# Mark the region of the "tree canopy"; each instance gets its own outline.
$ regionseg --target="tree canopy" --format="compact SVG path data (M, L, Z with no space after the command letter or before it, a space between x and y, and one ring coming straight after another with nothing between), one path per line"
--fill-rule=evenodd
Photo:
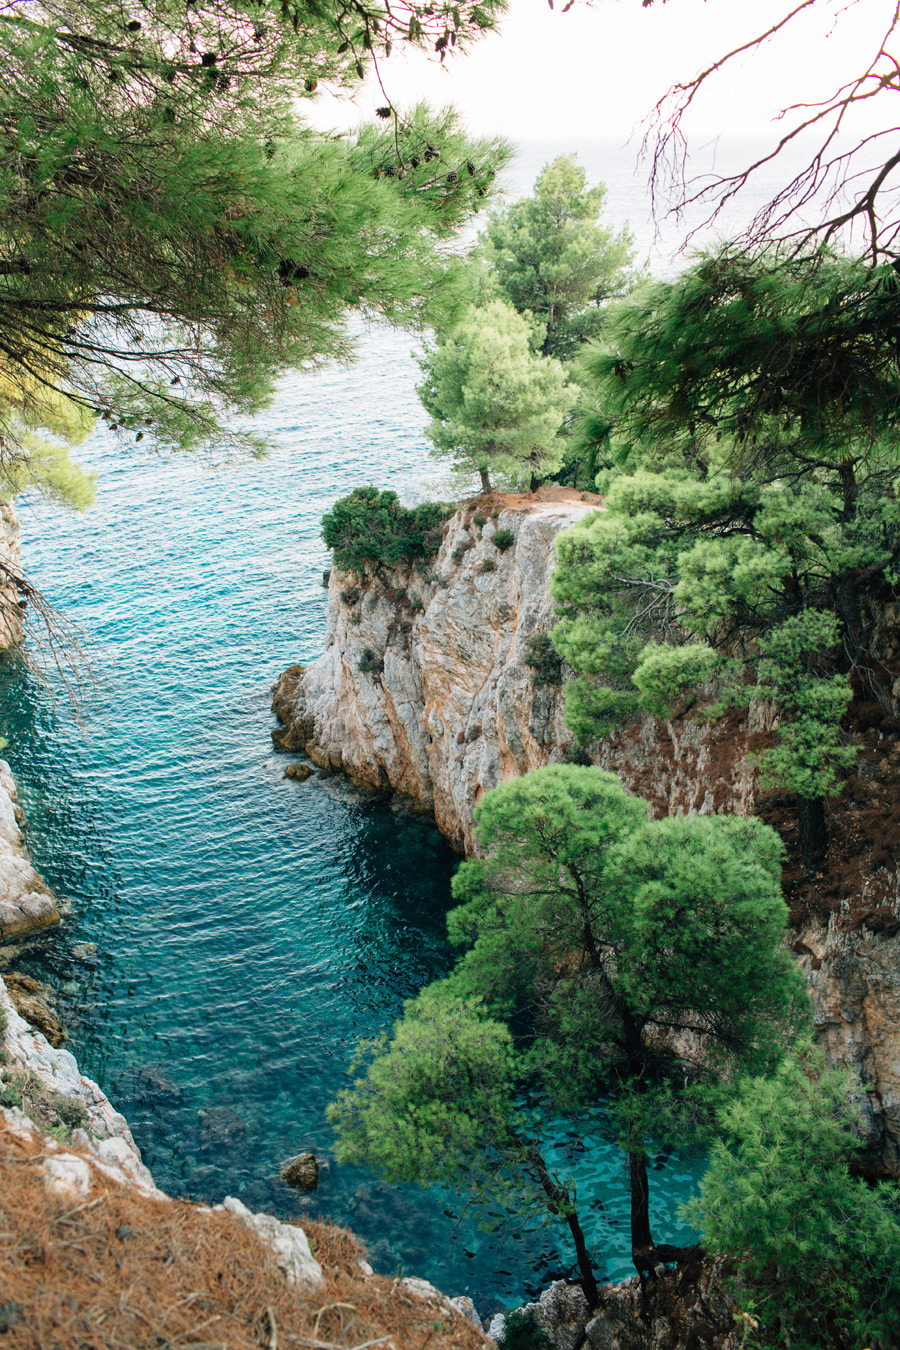
M491 473L499 474L514 487L551 474L562 464L565 446L559 431L578 394L559 362L533 351L533 327L503 300L491 300L482 307L470 306L458 323L426 345L420 364L425 377L417 389L424 407L433 419L425 431L439 455L449 456L459 468L480 473L483 491L492 491Z
M565 360L573 356L581 344L598 332L602 315L601 306L613 296L621 294L634 279L629 269L634 255L633 239L627 226L616 232L597 223L607 194L603 183L588 189L585 172L572 154L546 164L536 180L532 195L493 211L480 237L476 255L486 261L499 294L521 313L528 312L544 326L542 354Z
M324 3L309 7L245 0L178 6L167 0L144 0L124 11L110 0L34 5L22 0L0 14L0 41L5 77L0 99L4 168L0 177L0 375L10 414L2 419L0 466L10 487L19 486L24 469L43 473L24 437L40 425L57 426L62 399L76 405L69 419L97 416L117 432L179 448L219 441L250 443L225 420L255 410L268 398L279 371L348 352L343 319L353 310L419 326L452 268L439 245L485 198L507 151L499 141L471 141L450 112L384 110L386 119L349 140L310 132L299 108L324 83L351 84L398 42L439 46L441 53L492 26L496 2L418 9Z
M638 707L665 717L699 702L702 716L770 697L781 717L776 745L761 757L765 782L797 793L806 865L815 866L826 843L822 797L837 790L854 756L840 729L854 686L886 699L890 681L872 654L873 602L895 575L900 547L894 440L900 387L894 334L897 280L891 268L874 269L821 255L800 259L725 251L706 257L673 282L651 285L614 309L600 344L585 357L581 379L593 394L605 468L597 481L607 489L605 510L560 537L553 586L561 618L552 639L579 675L568 691L569 724L584 742L603 734Z
M852 1086L841 1073L824 1070L821 1055L809 1051L786 1059L771 1078L749 1078L738 1097L722 1111L722 1136L712 1145L711 1162L690 1210L710 1252L736 1258L735 1283L739 1306L749 1314L758 1331L751 1342L772 1346L792 1345L805 1350L849 1350L861 1346L895 1347L899 1344L897 1310L900 1304L900 1188L895 1181L873 1185L851 1170L860 1149Z
M452 508L440 502L425 502L411 509L402 506L396 493L370 485L356 488L348 495L337 500L322 520L322 536L338 567L362 575L368 566L381 564L390 567L402 562L422 561L436 553L440 544L442 527Z
M501 785L486 795L474 812L482 857L463 863L452 886L460 906L448 917L451 940L465 948L452 973L410 1004L393 1037L370 1046L370 1067L334 1106L339 1158L363 1160L397 1180L470 1182L480 1194L519 1196L524 1179L570 1225L586 1295L596 1301L596 1284L570 1187L545 1166L541 1139L554 1117L588 1119L603 1105L630 1160L633 1260L641 1271L681 1251L655 1242L650 1228L647 1153L652 1145L702 1146L715 1130L715 1111L732 1091L736 1073L771 1069L803 1015L802 982L782 941L788 915L780 891L781 844L761 821L715 816L648 821L644 803L627 796L615 776L595 768L552 765Z

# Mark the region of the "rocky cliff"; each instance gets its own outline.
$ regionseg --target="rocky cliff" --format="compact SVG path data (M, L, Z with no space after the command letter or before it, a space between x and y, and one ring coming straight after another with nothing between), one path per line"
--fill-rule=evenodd
M11 502L6 499L0 499L0 650L7 649L21 639L23 624L23 604L16 578L21 576L20 553L20 527Z
M57 905L46 884L30 863L25 850L16 785L7 762L0 759L0 958L4 952L3 944L18 940L31 932L59 922Z
M546 630L552 622L549 577L554 535L594 508L594 501L558 488L537 501L522 497L502 498L496 515L479 527L471 510L451 517L437 556L424 573L405 566L358 578L334 569L329 580L328 629L324 653L304 671L294 668L279 684L275 702L285 730L275 735L279 748L304 750L317 765L342 770L357 783L398 792L433 810L439 827L459 849L471 848L472 809L482 794L500 782L560 757L568 740L562 719L558 684L533 686L528 659L527 639ZM503 549L493 542L510 531L513 541Z
M497 498L496 514L479 527L474 505L450 518L436 559L424 574L410 568L374 572L361 579L333 570L329 581L328 626L324 653L307 667L293 666L276 685L274 708L282 724L272 735L278 748L304 753L325 771L342 770L359 783L404 794L434 812L440 830L463 852L473 848L472 810L482 794L499 782L573 753L563 718L564 670L539 657L529 640L553 625L549 585L555 534L597 507L596 499L555 488L537 495ZM882 707L858 697L851 708L847 734L860 748L856 770L830 808L831 844L822 873L808 878L796 857L796 814L789 798L759 792L751 757L771 742L773 711L764 705L711 722L686 716L663 722L649 716L634 719L591 748L590 761L619 774L626 788L648 800L652 813L758 812L780 830L789 850L785 887L792 914L792 947L807 975L819 1040L831 1062L853 1069L861 1085L871 1169L900 1176L900 706ZM900 616L885 608L878 656L889 670L900 658ZM504 551L492 541L504 529L513 537Z

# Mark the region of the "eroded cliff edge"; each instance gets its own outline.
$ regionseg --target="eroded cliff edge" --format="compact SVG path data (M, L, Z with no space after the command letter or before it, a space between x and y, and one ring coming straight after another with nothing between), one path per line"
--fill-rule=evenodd
M438 555L423 573L411 567L377 570L361 578L334 569L330 575L325 651L307 667L294 666L278 680L273 706L282 724L272 735L279 749L304 753L323 770L343 770L354 782L403 794L434 813L439 828L461 852L473 849L472 810L481 796L499 782L575 752L563 719L564 672L535 671L529 639L554 623L549 588L555 535L597 507L597 499L559 488L531 496L501 497L484 525L475 522L476 504L450 517ZM789 850L784 889L791 909L791 946L807 976L819 1041L831 1062L853 1070L859 1083L871 1170L900 1176L900 705L885 710L857 699L849 712L848 736L860 747L856 769L830 807L831 843L821 874L807 878L795 855L796 835L791 800L759 791L751 758L769 743L773 729L772 709L762 705L715 720L634 718L590 749L590 761L618 774L628 790L645 797L654 816L672 813L757 812L781 831ZM890 669L900 654L900 614L886 606L878 656ZM500 550L492 541L499 530L510 530L514 542Z

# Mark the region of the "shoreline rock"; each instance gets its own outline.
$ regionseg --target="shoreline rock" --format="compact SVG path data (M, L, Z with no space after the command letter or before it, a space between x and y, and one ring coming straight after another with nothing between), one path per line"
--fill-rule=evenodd
M596 509L600 501L568 489L547 489L536 497L497 497L497 514L480 527L471 520L475 507L450 517L437 557L420 572L410 567L386 568L361 580L332 567L329 581L328 630L323 655L307 666L293 665L275 685L273 707L282 724L271 734L277 750L304 752L320 768L344 772L354 783L376 790L390 790L433 812L440 829L459 851L472 851L471 810L482 794L501 781L560 758L571 737L563 723L560 683L533 684L527 639L546 630L553 620L549 584L555 534ZM499 550L491 541L499 529L513 532L513 546Z
M37 931L60 922L59 910L49 888L32 865L25 852L24 836L17 819L18 793L9 764L0 759L0 942L16 942Z

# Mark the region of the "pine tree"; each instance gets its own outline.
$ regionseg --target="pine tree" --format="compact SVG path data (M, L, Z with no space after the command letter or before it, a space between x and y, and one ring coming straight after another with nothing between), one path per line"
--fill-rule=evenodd
M426 379L416 389L432 421L425 431L439 455L449 456L459 468L479 472L483 492L492 491L491 473L500 474L514 487L550 475L562 462L565 444L558 433L577 393L558 361L532 351L533 328L508 304L495 299L482 307L470 307L461 320L426 346L420 364Z
M750 1343L774 1347L789 1345L805 1350L847 1350L861 1346L900 1346L900 1188L895 1180L875 1185L852 1170L861 1148L854 1090L844 1074L824 1070L821 1054L808 1050L787 1059L769 1079L751 1078L721 1115L722 1136L713 1144L710 1166L689 1209L709 1251L735 1260L735 1293L755 1332Z
M634 254L633 239L627 226L618 232L597 223L606 197L605 185L587 188L585 172L574 155L566 155L545 165L535 184L532 195L494 212L479 239L478 252L490 268L499 294L521 313L529 313L544 326L542 354L570 360L582 343L597 333L602 317L601 306L613 296L621 294L634 279L629 270Z
M579 674L568 693L568 722L584 742L602 735L640 706L664 718L695 704L703 717L758 699L774 699L780 718L776 745L761 758L764 785L784 787L797 795L802 851L808 869L819 865L826 842L824 798L837 790L854 757L840 730L854 684L868 686L871 697L888 697L869 649L874 602L900 561L900 520L893 444L900 410L895 273L825 257L745 256L726 250L706 258L674 282L651 286L610 313L604 341L585 358L581 381L594 387L597 420L588 430L607 461L597 483L606 490L605 512L560 537L553 586L562 619L552 640Z
M596 1304L596 1282L570 1187L547 1169L540 1140L555 1117L583 1118L604 1099L630 1163L633 1259L641 1272L682 1252L655 1240L650 1227L647 1155L652 1146L702 1147L715 1131L716 1110L729 1097L738 1071L765 1072L774 1066L803 1013L802 981L783 943L788 912L780 893L781 844L759 820L707 816L649 822L643 802L627 796L615 776L594 768L551 766L503 784L486 795L474 812L482 857L464 863L452 883L459 905L448 918L451 940L466 949L451 975L411 1002L393 1034L369 1047L369 1068L333 1107L340 1159L366 1162L393 1179L472 1186L476 1193L521 1205L523 1185L569 1224L586 1297Z
M385 111L385 121L346 140L311 132L303 123L302 104L324 82L351 85L395 43L464 43L492 24L496 4L435 5L422 17L417 10L318 5L311 9L271 0L202 0L186 7L168 0L140 0L125 11L111 0L49 0L39 8L23 2L6 6L0 20L4 80L0 96L0 382L14 414L3 422L7 491L18 486L31 458L21 436L47 416L58 429L60 400L75 404L69 419L96 416L121 435L182 448L218 441L254 443L227 426L233 413L252 413L270 397L278 373L349 351L343 323L351 310L421 327L454 271L437 246L484 201L506 150L498 141L471 141L451 113Z

